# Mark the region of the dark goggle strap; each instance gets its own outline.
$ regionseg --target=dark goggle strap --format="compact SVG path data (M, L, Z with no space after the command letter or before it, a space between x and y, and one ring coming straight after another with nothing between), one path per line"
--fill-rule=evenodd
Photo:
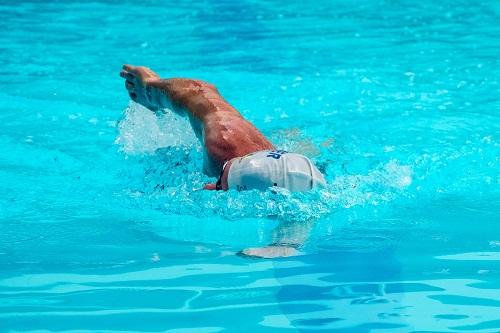
M226 161L223 166L220 173L219 177L216 183L216 187L215 188L217 191L222 190L222 177L224 173L226 165L227 165L228 161Z

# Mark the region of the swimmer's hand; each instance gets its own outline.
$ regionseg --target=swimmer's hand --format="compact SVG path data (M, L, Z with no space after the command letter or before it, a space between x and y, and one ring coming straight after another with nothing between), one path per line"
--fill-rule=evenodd
M156 103L152 97L152 93L151 84L161 80L158 75L147 67L138 66L136 67L131 65L125 64L122 71L120 72L120 76L125 79L125 86L132 100L140 104L153 111L159 110L158 103Z
M302 253L294 247L270 245L265 247L259 248L248 248L238 252L238 256L253 258L261 258L268 259L284 257L289 257L301 255Z

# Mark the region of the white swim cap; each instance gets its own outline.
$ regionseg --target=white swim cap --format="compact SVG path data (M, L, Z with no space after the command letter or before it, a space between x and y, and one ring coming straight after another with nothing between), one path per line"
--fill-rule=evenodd
M266 150L249 154L240 158L235 159L230 166L228 174L228 187L231 189L244 190L257 189L264 190L273 186L282 187L294 192L301 191L307 191L317 187L326 187L326 183L322 174L307 157L299 154L291 153L281 150Z

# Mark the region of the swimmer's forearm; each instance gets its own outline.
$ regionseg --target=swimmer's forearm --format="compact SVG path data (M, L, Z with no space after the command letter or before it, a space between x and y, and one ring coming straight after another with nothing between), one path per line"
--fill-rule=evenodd
M171 82L166 79L161 79L156 81L150 82L147 83L148 98L151 105L156 109L169 109L181 115L185 115L185 109L179 101L171 96L175 96L172 86Z
M172 79L161 79L156 81L149 83L149 85L153 90L156 95L156 100L154 101L158 107L163 108L169 108L176 104L182 107L181 101L179 97L179 93L180 87L177 85L175 85Z
M211 95L219 95L214 86L202 81L189 79L181 79L175 78L173 79L162 79L148 83L148 93L151 104L155 106L159 109L163 109L167 108L181 115L188 113L197 118L201 118L203 110L203 103Z

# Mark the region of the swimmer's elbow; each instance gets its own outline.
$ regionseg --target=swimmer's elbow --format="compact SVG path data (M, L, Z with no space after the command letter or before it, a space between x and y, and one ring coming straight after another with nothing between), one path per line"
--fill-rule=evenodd
M204 82L204 85L209 89L217 93L218 93L218 91L217 87L213 84L208 82Z
M201 93L215 93L219 94L217 87L213 84L209 82L201 80L192 80L196 85L196 86L200 88L199 91Z

